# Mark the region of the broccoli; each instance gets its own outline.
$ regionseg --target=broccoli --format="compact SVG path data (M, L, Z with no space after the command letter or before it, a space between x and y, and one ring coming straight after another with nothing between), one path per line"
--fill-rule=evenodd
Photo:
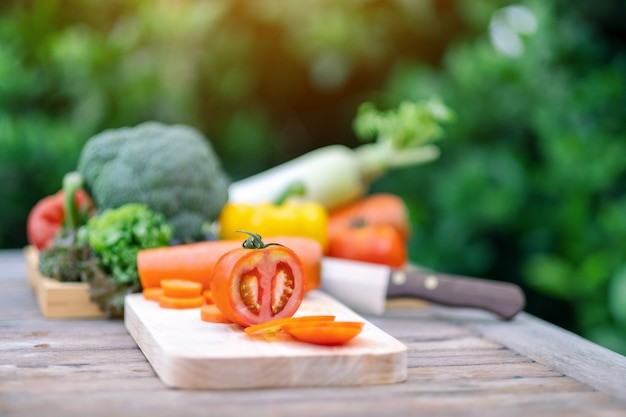
M146 204L150 209L163 215L173 228L173 239L184 242L201 240L204 225L215 220L228 199L228 187L230 182L209 140L198 131L186 125L167 125L157 122L146 122L136 126L106 130L90 138L81 151L77 169L83 177L85 190L90 194L99 210L114 208L130 203Z

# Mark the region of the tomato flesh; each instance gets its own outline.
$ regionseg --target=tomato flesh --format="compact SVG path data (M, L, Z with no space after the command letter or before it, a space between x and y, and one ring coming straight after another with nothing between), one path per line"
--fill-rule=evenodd
M258 314L260 311L260 301L259 282L259 278L257 274L253 273L248 273L242 278L239 286L240 296L242 300L251 312Z

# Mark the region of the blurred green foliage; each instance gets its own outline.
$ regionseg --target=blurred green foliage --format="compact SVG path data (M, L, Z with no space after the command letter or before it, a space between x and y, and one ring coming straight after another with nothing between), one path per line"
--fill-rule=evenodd
M527 288L530 311L576 331L595 342L626 354L626 155L626 35L622 27L621 38L613 36L625 7L609 8L609 2L578 4L579 8L572 8L570 3L554 6L537 0L525 3L537 23L532 33L519 35L521 53L511 55L498 50L489 30L455 43L447 50L441 67L433 69L410 60L396 67L378 100L392 107L408 96L415 99L437 93L459 116L444 144L441 160L434 164L391 174L375 185L378 189L393 190L410 201L415 234L411 243L411 259L437 269L517 282ZM498 13L478 25L492 28Z
M0 173L1 195L3 202L0 226L0 247L15 247L25 244L25 215L38 199L59 189L63 173L75 168L80 148L89 137L107 128L135 125L147 120L190 124L209 136L232 179L240 178L327 143L356 142L349 126L363 94L382 83L396 55L414 54L435 61L457 29L444 30L437 15L449 16L428 3L416 4L402 0L382 2L315 0L292 1L288 0L226 0L190 1L114 0L103 2L87 0L13 0L0 3Z
M410 207L414 229L410 250L413 261L436 269L515 282L526 288L529 311L619 352L626 353L626 37L623 21L625 3L606 0L553 1L522 0L523 9L506 7L517 3L508 1L310 0L186 0L108 0L9 0L0 4L0 247L24 246L26 212L38 199L59 189L64 172L75 169L80 148L90 136L110 127L135 125L147 120L189 124L203 131L212 141L232 179L241 178L315 148L332 143L357 144L351 125L359 103L370 99L380 107L392 107L404 100L440 96L458 115L441 144L443 157L436 163L393 172L373 184L372 191L385 190L404 196Z

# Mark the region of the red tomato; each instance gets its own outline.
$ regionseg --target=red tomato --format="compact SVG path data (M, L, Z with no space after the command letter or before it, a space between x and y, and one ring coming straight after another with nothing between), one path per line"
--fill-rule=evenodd
M328 256L355 260L388 265L394 267L401 267L406 263L408 258L406 242L401 233L391 225L379 224L351 224L329 236Z
M228 320L243 326L249 326L273 320L292 316L299 307L304 296L304 274L301 260L292 250L282 245L272 244L265 245L258 235L251 234L252 237L247 240L243 247L229 251L218 260L213 270L210 287L215 304Z

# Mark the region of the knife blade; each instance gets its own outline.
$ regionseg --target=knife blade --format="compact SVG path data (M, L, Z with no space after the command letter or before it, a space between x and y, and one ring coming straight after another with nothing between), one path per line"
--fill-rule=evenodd
M380 315L384 313L387 299L403 297L416 298L448 306L476 308L492 312L506 320L510 320L525 307L525 296L520 287L512 283L439 273L412 268L393 268L383 265L330 257L322 258L321 289L358 312L365 314Z

